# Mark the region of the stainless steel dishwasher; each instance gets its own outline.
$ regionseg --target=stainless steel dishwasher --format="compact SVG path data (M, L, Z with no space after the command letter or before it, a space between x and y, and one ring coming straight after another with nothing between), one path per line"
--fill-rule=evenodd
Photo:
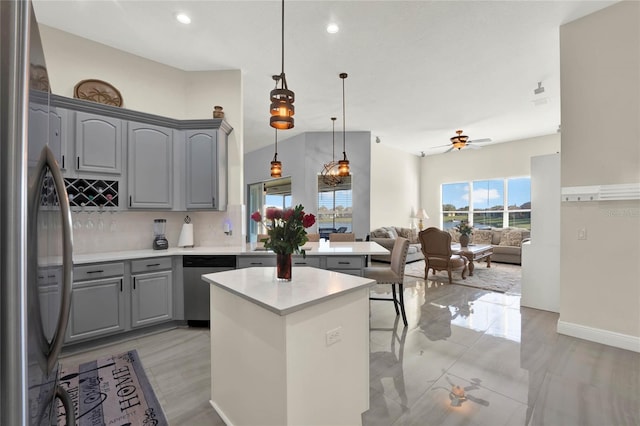
M198 327L209 326L210 315L209 296L209 288L211 286L202 280L202 275L229 270L236 269L236 256L230 255L184 255L183 260L184 288L184 314L189 326Z

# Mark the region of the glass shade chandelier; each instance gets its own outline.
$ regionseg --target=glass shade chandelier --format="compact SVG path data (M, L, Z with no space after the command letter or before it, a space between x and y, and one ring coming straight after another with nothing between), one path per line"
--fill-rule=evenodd
M282 52L281 57L281 74L272 76L276 83L275 88L270 93L270 102L271 100L270 111L271 115L270 120L270 126L277 129L282 130L290 129L294 127L294 121L293 117L295 110L293 105L295 98L294 92L288 89L284 69L284 0L282 0L282 18L281 41Z
M347 73L340 73L339 76L342 80L343 121L343 159L338 162L338 172L339 176L344 177L349 176L350 174L349 160L347 159L346 148L346 141L345 118L345 84L344 82L348 75Z
M275 133L275 153L272 161L271 162L271 166L270 173L271 177L276 178L278 178L282 176L282 164L277 158L278 153L277 152L277 135L278 131L276 128Z
M324 183L330 186L334 187L342 183L342 179L339 175L338 166L338 162L335 161L335 123L336 117L331 117L332 123L332 139L333 141L332 158L330 162L325 164L321 173L322 178Z
M452 142L454 148L459 150L466 146L467 140L468 142L468 136L464 135L462 135L463 131L461 130L457 130L456 132L457 136L450 138L451 143Z

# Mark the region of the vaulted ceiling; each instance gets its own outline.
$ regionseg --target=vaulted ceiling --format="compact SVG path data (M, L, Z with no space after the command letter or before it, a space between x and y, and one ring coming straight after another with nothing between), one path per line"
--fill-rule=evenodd
M306 131L331 131L331 116L340 117L335 129L342 130L342 83L337 74L346 71L346 130L371 130L372 139L410 153L431 155L443 152L459 128L471 139L491 138L493 144L555 133L561 124L559 26L605 7L616 1L398 1L309 1L286 0L285 5L285 70L289 86L296 94L295 128L282 135L281 139ZM272 0L152 1L116 0L94 1L72 0L33 0L37 18L43 24L183 70L243 70L244 148L248 152L273 143L273 129L268 125L269 93L275 86L271 76L281 71L281 2ZM179 24L174 17L179 11L191 15L191 25ZM336 22L341 30L334 35L325 31L328 23ZM540 81L545 92L533 94Z

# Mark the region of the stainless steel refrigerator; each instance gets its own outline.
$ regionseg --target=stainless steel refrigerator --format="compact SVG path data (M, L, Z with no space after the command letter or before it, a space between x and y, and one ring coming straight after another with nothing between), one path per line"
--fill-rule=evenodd
M69 204L58 162L61 147L54 114L50 113L50 88L39 32L30 1L20 0L2 1L0 6L0 301L0 424L10 426L56 424L58 405L69 409L61 410L62 422L75 424L70 398L58 385L58 358L63 342L70 308L72 273L72 236Z

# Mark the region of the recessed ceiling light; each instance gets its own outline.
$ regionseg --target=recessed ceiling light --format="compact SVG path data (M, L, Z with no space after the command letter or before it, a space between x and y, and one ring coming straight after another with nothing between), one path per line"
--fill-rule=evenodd
M191 18L187 15L183 13L180 13L176 15L176 19L181 23L186 24L190 24L191 22Z
M327 27L326 30L328 33L333 34L337 33L339 30L339 29L338 25L334 23L330 23Z

